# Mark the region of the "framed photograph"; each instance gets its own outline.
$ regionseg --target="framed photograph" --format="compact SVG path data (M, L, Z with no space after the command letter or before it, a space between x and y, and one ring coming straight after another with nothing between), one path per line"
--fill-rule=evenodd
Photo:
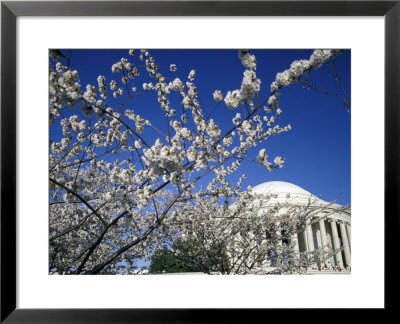
M397 253L394 239L398 234L399 97L400 1L258 1L2 1L1 11L1 323L49 322L53 323L204 322L234 321L239 312L247 316L265 316L269 309L352 308L393 309L394 300L389 296L398 281L389 262ZM296 143L296 135L287 142L274 139L282 151L257 148L250 159L246 154L256 142L301 126L300 119L313 122L317 133ZM267 170L265 178L258 170L245 171L250 185L246 190L257 194L251 199L224 178L242 164L255 163ZM332 180L347 188L341 193L310 192L285 180L311 179L302 163L306 164L322 186ZM259 224L258 194L267 195L270 202L281 206L272 223ZM326 109L318 120L310 102L300 96L300 91L331 99L314 101L315 110ZM294 179L287 171L271 178L268 171L276 172L289 162L298 164ZM141 97L155 99L157 105L137 114L136 106L147 106ZM311 78L322 64L333 82L325 84L324 76ZM286 101L283 89L294 82L299 89ZM344 110L340 118L330 113L332 99ZM292 106L293 123L286 125L284 105ZM294 218L295 208L287 202L302 200L308 209L300 209ZM253 233L247 242L240 231L245 227ZM211 173L216 175L216 183L201 181ZM233 113L226 124L213 121ZM241 163L221 168L231 158ZM286 161L284 154L287 147L295 148ZM207 189L189 191L198 182ZM185 275L181 272L213 274L208 276ZM210 92L209 98L197 96L201 91ZM328 90L332 84L338 87L338 92ZM337 135L324 138L324 131ZM285 210L290 209L290 218L285 218ZM136 82L140 73L148 75ZM148 127L155 135L145 135ZM210 236L220 239L207 243ZM295 159L301 153L308 158ZM279 119L283 127L274 124ZM334 203L319 203L339 199ZM149 272L156 275L136 275Z

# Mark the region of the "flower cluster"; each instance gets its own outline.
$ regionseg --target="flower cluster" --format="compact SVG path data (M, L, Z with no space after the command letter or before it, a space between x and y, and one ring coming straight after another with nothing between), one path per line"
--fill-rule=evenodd
M256 69L257 62L255 56L251 54L249 50L239 50L239 58L240 58L243 65L244 66L247 68L254 70Z
M223 100L223 95L221 91L222 90L215 90L213 94L213 97L216 102L219 102Z
M194 79L196 72L195 70L191 70L188 76L188 78L190 81L194 81Z
M252 102L253 97L255 93L260 91L260 86L261 82L259 78L257 80L255 71L251 70L247 70L244 72L244 76L242 82L241 89L240 91L242 100L243 100L249 104Z
M143 161L150 167L149 176L152 178L157 179L158 176L166 174L168 178L168 176L177 178L180 174L184 172L181 156L171 147L163 145L162 141L159 139L157 139L154 145L148 149L143 150Z
M224 101L228 108L233 109L237 108L241 102L242 100L242 98L240 90L235 90L233 91L228 91L225 97Z
M53 71L50 65L49 82L49 114L50 124L52 124L56 118L60 115L60 110L65 106L75 106L76 102L81 96L80 92L81 90L79 81L78 76L78 71L69 69L58 62L56 67L56 71Z
M299 81L299 77L304 73L308 72L311 68L317 69L325 62L332 57L341 52L337 50L315 50L311 56L309 60L301 60L295 61L291 64L290 68L282 72L277 74L275 81L271 85L271 91L275 91L282 87L288 86Z
M228 108L232 109L236 108L244 102L250 105L250 107L254 108L254 105L252 101L255 93L260 91L261 80L256 77L256 66L257 62L255 56L251 54L246 50L239 50L239 57L241 60L243 65L248 69L244 71L242 82L240 90L228 91L224 101ZM219 101L215 99L216 95L214 91L214 100Z

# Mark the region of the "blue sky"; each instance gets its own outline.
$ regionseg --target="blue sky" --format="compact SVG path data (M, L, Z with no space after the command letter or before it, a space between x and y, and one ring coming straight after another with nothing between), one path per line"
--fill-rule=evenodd
M350 133L351 117L341 99L336 96L302 88L299 83L283 89L280 101L280 106L283 112L278 124L283 127L289 124L293 127L291 131L270 138L261 145L249 151L249 157L255 157L261 148L265 148L271 160L277 155L285 157L285 167L271 172L255 163L245 161L232 180L236 181L240 174L245 173L247 178L243 185L255 186L266 181L287 181L297 185L327 201L335 200L341 204L347 205L351 204L350 189ZM237 50L150 50L163 74L172 78L179 77L184 81L192 68L196 70L195 82L198 89L201 104L206 116L213 111L212 117L223 131L232 128L232 119L237 112L227 108L223 102L216 104L212 97L213 90L220 89L225 95L228 90L240 89L244 69L238 57ZM127 50L73 50L70 62L71 68L79 71L82 88L88 83L97 86L97 76L101 74L106 77L106 83L117 77L111 71L111 65L123 57L131 59ZM257 59L257 77L261 79L260 102L268 96L271 82L275 80L275 74L288 68L291 62L297 59L309 59L313 50L252 50ZM136 96L126 108L132 109L144 118L149 120L163 131L166 127L164 115L158 104L155 93L151 92ZM324 66L318 70L311 72L307 79L320 88L343 95L342 91L335 83L328 67ZM351 64L350 51L346 51L336 58L336 70L339 74L348 97L350 98ZM143 135L151 144L159 135L155 132L147 129ZM142 91L142 82L154 81L142 73L137 84L138 91ZM50 129L50 138L56 140L60 137L59 127L55 126ZM65 117L74 114L80 115L80 110L77 108L65 113ZM177 64L177 72L169 72L170 63ZM179 96L172 97L171 102L179 107ZM135 61L132 62L143 66L143 62ZM117 105L110 100L110 106Z

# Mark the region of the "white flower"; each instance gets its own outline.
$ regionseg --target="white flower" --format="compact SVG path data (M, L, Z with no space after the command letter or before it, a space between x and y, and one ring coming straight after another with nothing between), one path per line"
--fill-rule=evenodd
M277 96L273 95L269 97L268 100L268 104L273 108L277 108L277 107L279 100Z
M177 68L176 64L171 64L170 67L170 71L174 72L178 69Z
M110 83L110 89L112 90L116 90L117 88L117 84L115 80L112 80Z
M91 86L93 85L88 84L86 87L86 90L84 94L83 93L83 97L87 102L94 103L96 102L97 94L95 87Z
M258 163L258 164L262 166L265 165L266 161L266 160L268 156L265 149L261 149L259 152L259 153L256 160Z
M228 91L224 100L224 101L228 108L233 109L237 108L239 105L241 101L241 95L240 90L235 90L233 91Z
M181 117L182 123L187 123L188 121L188 117L184 114L182 114Z
M136 125L136 130L138 133L142 133L144 129L145 128L141 125Z
M274 162L274 163L278 168L282 168L284 164L284 159L282 157L279 156L275 157Z
M77 136L78 141L82 143L83 142L85 141L85 136L81 131Z
M254 128L253 124L251 120L244 120L242 123L241 129L246 135L250 136L254 136L256 132L254 129Z
M187 150L187 158L189 162L192 162L196 160L198 152L193 146L188 149L190 150Z
M113 73L116 73L121 72L122 68L123 67L121 62L117 62L119 63L113 64L111 69Z
M143 89L145 90L149 90L153 89L154 86L153 83L143 83Z
M56 70L59 74L60 73L63 71L63 67L61 63L59 62L57 62L56 66Z
M177 130L181 129L182 126L181 125L178 121L175 120L171 122L173 123L171 124L174 129Z
M291 70L286 70L283 72L277 73L275 82L276 82L278 86L287 86L291 84L292 82L290 71Z
M239 50L239 58L241 59L243 66L250 69L255 70L257 62L255 56L251 54L250 53L248 50Z
M191 70L188 76L188 78L191 82L192 80L193 82L196 72L195 70Z
M183 138L191 139L195 136L186 128L181 128L180 130L180 134L181 134Z
M244 76L242 81L241 90L240 89L242 99L249 103L251 102L253 97L255 93L260 91L260 86L261 82L259 78L257 80L255 71L251 70L245 70L244 72Z
M185 96L182 100L182 104L184 108L189 109L191 106L191 101L189 97L187 96Z
M135 140L134 144L135 148L140 149L142 146L141 142L139 140Z
M314 50L313 54L310 56L310 60L309 61L310 65L316 69L320 67L322 63L329 59L334 53L334 51L332 50L327 50L317 49L319 50Z
M216 102L219 102L223 100L223 95L221 91L222 90L215 90L213 94L213 97Z
M172 172L170 175L170 180L173 185L179 185L181 184L183 179L181 177L177 172Z
M238 112L232 120L233 124L237 125L239 122L241 118L241 114L239 113Z
M171 90L180 91L182 91L184 87L183 83L182 82L179 78L175 78L173 82L169 84L171 85L170 86Z
M309 61L305 60L298 60L291 63L290 71L292 75L292 77L297 78L302 74L304 73L304 71L310 67L310 65Z
M211 119L208 125L207 129L207 133L212 137L218 137L220 135L221 131L218 126L218 125L215 124L213 119Z
M229 146L233 143L233 137L229 136L230 137L225 137L223 140L223 142L224 146L228 147Z
M275 80L273 83L272 81L271 88L271 92L273 92L279 89L279 86Z

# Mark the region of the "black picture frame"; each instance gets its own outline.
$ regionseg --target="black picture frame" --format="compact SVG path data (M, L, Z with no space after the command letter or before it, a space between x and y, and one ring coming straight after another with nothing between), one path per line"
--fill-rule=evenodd
M265 315L266 310L222 309L205 310L197 309L51 309L16 309L16 194L17 190L16 183L16 81L16 20L18 16L215 16L385 16L385 22L385 205L385 310L393 309L396 305L391 295L398 283L398 275L389 265L392 256L398 256L398 251L392 241L399 236L399 178L399 162L400 150L399 139L400 117L400 1L273 1L132 1L126 2L102 1L93 6L93 2L83 1L2 1L1 6L1 242L1 296L1 323L126 323L130 322L139 323L160 322L164 323L233 322L239 314L254 318Z

